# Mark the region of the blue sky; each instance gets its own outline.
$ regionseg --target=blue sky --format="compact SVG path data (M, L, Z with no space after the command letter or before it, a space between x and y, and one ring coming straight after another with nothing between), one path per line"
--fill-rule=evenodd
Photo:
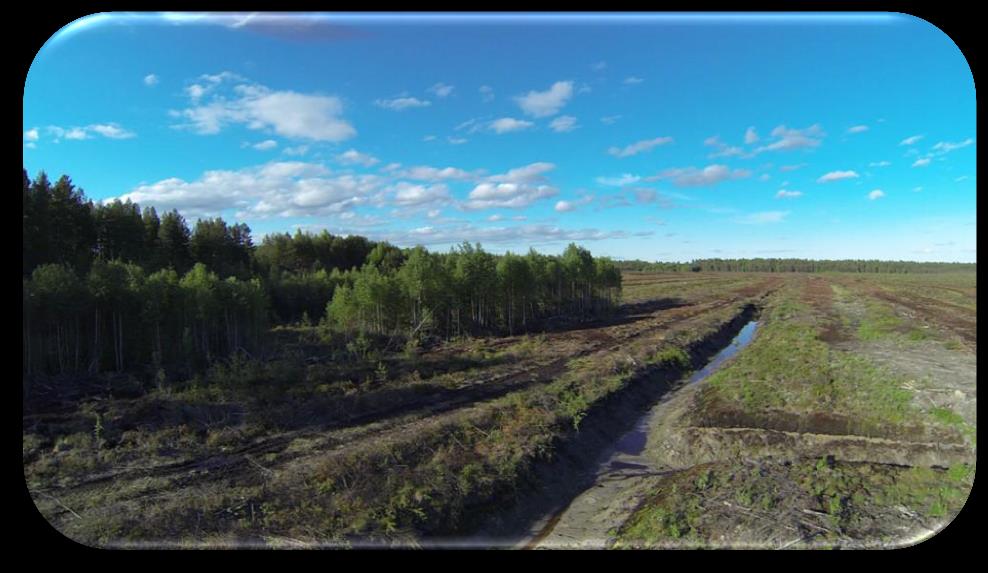
M229 14L93 15L62 28L39 52L26 79L24 101L24 166L32 177L43 169L53 178L66 172L93 199L127 198L163 210L178 208L188 219L218 215L250 224L257 242L268 232L321 229L443 250L463 240L479 241L489 250L559 252L570 240L611 257L672 260L712 257L797 257L975 261L976 193L975 88L967 61L947 35L923 20L905 15L454 16L268 15Z

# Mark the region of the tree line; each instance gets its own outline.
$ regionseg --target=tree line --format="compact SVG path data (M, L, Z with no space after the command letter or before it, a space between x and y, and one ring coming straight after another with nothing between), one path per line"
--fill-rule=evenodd
M613 310L620 297L621 273L609 259L593 257L588 250L571 244L560 257L536 253L495 255L467 242L447 253L432 253L421 247L406 249L360 237L305 232L269 234L255 247L247 224L227 224L221 217L200 219L191 227L175 209L162 215L129 201L93 202L65 175L52 184L43 171L32 181L24 170L23 209L23 341L25 373L105 372L150 367L156 372L167 366L195 370L234 351L258 351L264 331L273 323L315 322L352 336L361 333L409 337L521 332L556 316L586 318Z
M783 258L713 259L698 259L687 262L650 262L639 260L623 260L615 261L615 265L620 269L626 271L655 272L839 272L864 273L932 273L943 272L976 271L976 263L925 262L909 261L857 260L822 260Z

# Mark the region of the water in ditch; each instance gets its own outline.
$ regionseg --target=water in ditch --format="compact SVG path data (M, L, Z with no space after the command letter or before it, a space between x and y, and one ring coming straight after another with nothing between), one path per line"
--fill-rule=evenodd
M727 361L750 343L758 327L758 321L752 320L746 324L736 336L701 369L691 374L679 391L673 392L642 415L633 428L621 436L609 450L602 454L596 466L594 483L579 495L564 509L550 518L536 535L525 543L523 547L571 548L575 547L598 548L606 546L611 533L633 511L638 499L647 492L648 482L643 477L663 475L667 470L655 467L647 454L650 448L649 439L653 426L668 413L668 400L702 381L721 368Z

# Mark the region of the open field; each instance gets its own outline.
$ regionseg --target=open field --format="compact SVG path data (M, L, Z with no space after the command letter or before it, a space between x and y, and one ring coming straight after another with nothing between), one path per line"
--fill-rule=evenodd
M280 354L268 361L237 357L185 382L158 386L127 378L76 385L73 397L41 387L25 405L23 459L27 484L42 515L68 537L90 545L273 546L281 547L451 544L566 545L557 534L571 527L580 507L593 508L610 521L595 540L606 546L707 545L839 545L897 543L942 526L963 504L973 478L976 384L975 275L796 275L745 273L623 274L623 306L613 318L553 325L545 332L495 338L466 338L401 352L370 349L358 357L323 341L314 326L276 329ZM655 404L647 441L618 488L608 489L607 508L587 504L585 490L595 485L594 463ZM684 385L685 373L700 368L757 314L758 328L753 341L708 378Z

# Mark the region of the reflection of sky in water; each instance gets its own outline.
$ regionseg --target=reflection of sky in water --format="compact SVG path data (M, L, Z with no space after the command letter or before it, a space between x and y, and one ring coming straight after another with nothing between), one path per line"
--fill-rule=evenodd
M689 383L694 383L699 381L713 373L726 361L751 342L758 325L758 321L750 321L741 330L728 346L723 349L702 369L694 373L689 379ZM615 445L615 450L620 453L637 456L641 454L647 444L648 424L651 412L644 415L635 428L622 436ZM610 463L611 469L622 469L621 462L615 462Z

